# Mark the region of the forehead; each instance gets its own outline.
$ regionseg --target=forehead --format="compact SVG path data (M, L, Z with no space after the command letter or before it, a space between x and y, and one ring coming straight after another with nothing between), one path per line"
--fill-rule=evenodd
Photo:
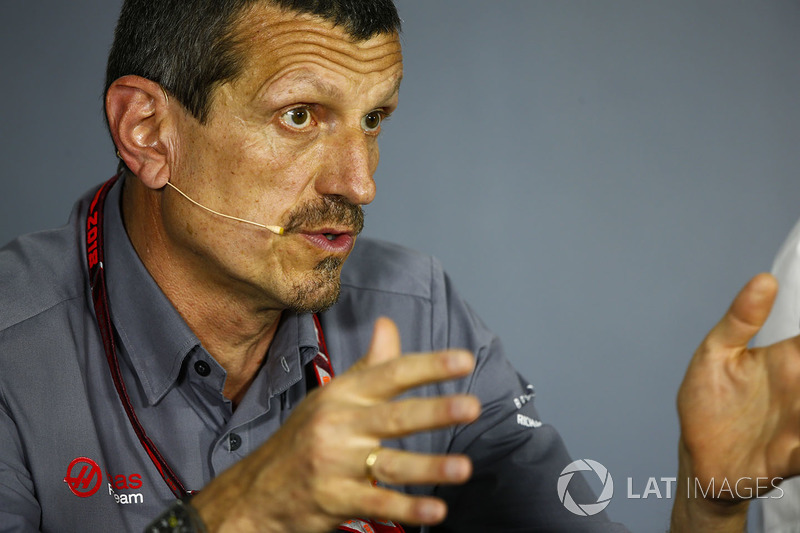
M338 74L352 84L390 83L396 87L402 76L402 54L399 36L395 33L377 35L367 40L354 40L342 27L316 16L283 10L275 6L259 3L246 11L239 20L234 31L236 46L242 58L242 70L236 83L259 83L265 86L289 73L311 82L316 73L323 72Z

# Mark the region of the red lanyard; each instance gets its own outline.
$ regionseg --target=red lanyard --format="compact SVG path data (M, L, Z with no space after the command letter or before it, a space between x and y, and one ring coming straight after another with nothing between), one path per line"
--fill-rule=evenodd
M104 202L109 191L119 177L115 176L104 184L95 195L89 207L86 230L87 260L94 307L111 375L120 400L132 427L142 446L166 483L177 498L183 498L193 492L186 489L147 434L137 417L125 387L118 360L110 316L104 268L104 245L103 234Z
M89 279L91 286L92 298L109 368L117 393L132 427L142 446L166 483L177 498L182 498L195 492L186 489L147 434L138 419L127 392L118 360L110 316L104 268L104 240L103 233L104 203L108 193L119 177L115 176L109 180L98 190L89 206L86 230L86 243ZM326 385L335 377L319 319L315 313L313 318L319 349L313 360L313 366L319 387ZM390 522L355 519L340 525L340 531L375 533L403 532L403 528Z

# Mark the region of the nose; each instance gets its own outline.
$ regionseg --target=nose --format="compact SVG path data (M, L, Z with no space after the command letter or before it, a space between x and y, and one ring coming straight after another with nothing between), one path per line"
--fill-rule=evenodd
M319 193L323 195L337 195L345 198L354 204L361 205L370 203L375 197L376 188L373 176L378 164L379 156L378 144L375 138L365 134L361 129L355 129L348 132L331 145L324 157L329 158L324 170L317 179L317 188Z

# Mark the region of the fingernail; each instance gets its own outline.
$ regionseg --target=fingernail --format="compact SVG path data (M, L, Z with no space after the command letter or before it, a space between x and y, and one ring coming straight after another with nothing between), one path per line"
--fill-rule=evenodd
M462 479L466 474L466 466L463 461L456 459L450 459L445 462L444 469L444 475L450 480L458 480Z
M450 408L450 413L455 419L462 420L471 419L474 415L474 402L467 398L454 398L451 403Z
M452 399L450 407L450 415L457 419L461 419L467 416L469 411L469 407L466 401L459 399Z
M456 372L470 370L472 366L472 357L469 353L459 351L455 352L449 352L446 359L446 365L448 370Z
M444 507L440 502L430 501L422 501L418 506L417 511L421 522L426 523L439 521L443 519L446 511Z

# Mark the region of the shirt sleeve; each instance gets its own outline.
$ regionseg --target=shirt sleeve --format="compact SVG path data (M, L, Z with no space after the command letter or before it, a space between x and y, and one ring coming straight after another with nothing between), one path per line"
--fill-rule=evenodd
M779 283L779 291L768 318L754 340L754 346L766 346L796 335L800 334L800 221L798 221L781 247L773 263L772 271ZM781 485L783 496L779 498L754 499L750 506L750 514L748 520L749 531L754 533L771 532L788 532L797 530L797 525L800 520L800 478L786 479Z
M765 346L796 335L800 334L800 267L800 220L792 230L776 255L772 268L772 273L777 279L779 283L779 291L771 310L769 317L756 336L754 342L754 346Z
M476 422L455 430L449 452L467 454L473 462L473 476L467 484L459 486L439 486L435 492L449 504L448 518L443 524L430 530L437 533L452 532L467 533L489 531L500 533L531 531L605 532L627 531L624 526L611 523L605 512L601 510L595 514L596 506L583 516L571 513L562 501L566 497L580 504L594 504L598 499L579 472L565 479L559 487L562 472L572 461L560 436L551 425L543 423L534 406L534 390L530 383L518 374L504 355L501 343L454 292L445 275L444 297L447 302L449 324L446 328L447 344L453 347L469 347L477 356L476 368L467 386L467 392L476 395L482 402L482 415Z
M15 423L6 411L0 396L0 533L27 533L39 531L40 507L34 495L33 483L25 463L22 449Z

